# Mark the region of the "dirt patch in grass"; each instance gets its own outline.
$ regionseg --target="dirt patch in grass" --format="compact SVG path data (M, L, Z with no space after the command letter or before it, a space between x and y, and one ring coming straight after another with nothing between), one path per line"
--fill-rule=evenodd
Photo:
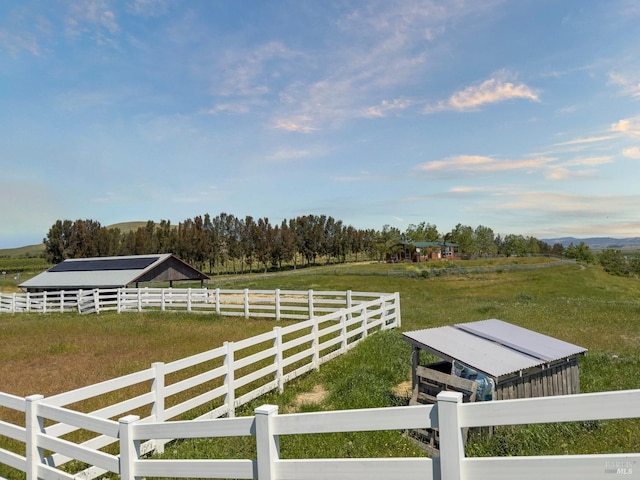
M319 384L314 386L310 392L304 392L298 395L295 399L292 406L287 410L291 412L298 411L302 406L309 405L316 405L321 403L325 400L328 395L328 391L323 387L325 386Z
M395 396L399 398L410 398L412 394L412 384L411 380L407 380L395 386L392 391Z

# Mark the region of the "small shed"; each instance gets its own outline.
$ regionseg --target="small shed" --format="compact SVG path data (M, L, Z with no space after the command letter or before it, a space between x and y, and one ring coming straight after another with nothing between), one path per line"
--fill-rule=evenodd
M471 400L497 400L573 394L580 392L578 357L586 352L585 348L496 319L490 319L481 321L407 332L402 335L413 347L412 377L414 393L421 391L421 384L431 376L446 380L447 376L472 380L478 383L476 398ZM419 365L419 353L422 349L444 360L440 363L423 366ZM451 378L451 384L460 383Z
M175 281L189 281L198 280L203 284L204 280L209 280L208 276L171 254L150 254L146 255L120 256L67 259L44 272L20 284L19 287L31 292L89 289L100 288L119 288L149 282L169 282L171 287Z

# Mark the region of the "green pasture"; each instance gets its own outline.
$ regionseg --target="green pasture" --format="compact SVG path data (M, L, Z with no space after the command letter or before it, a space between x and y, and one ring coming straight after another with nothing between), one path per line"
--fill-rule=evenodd
M534 259L489 260L476 266L495 266L483 272L436 276L421 274L422 265L395 264L342 265L265 275L215 276L208 286L223 288L345 290L377 292L400 292L403 331L492 318L497 318L586 347L589 351L580 361L582 392L640 388L640 280L608 275L601 267L559 264L528 270L507 268L517 262L532 264ZM29 366L38 362L31 357L48 356L43 363L48 382L57 380L56 365L85 365L88 378L93 368L116 376L154 363L216 347L239 334L249 336L274 326L274 321L232 320L206 315L160 314L106 314L82 316L54 314L0 315L0 332L4 341L0 348L3 375L14 367L29 375ZM262 403L278 404L281 412L378 407L407 404L407 397L395 387L410 379L410 347L401 339L401 330L376 334L349 353L322 366L320 370L286 385L284 394L269 394L241 410L240 415L249 415ZM629 452L640 451L640 422L625 420L497 428L492 437L472 433L466 447L468 455L528 455ZM390 432L287 436L280 439L282 458L415 456L427 454L402 432ZM224 440L179 441L167 446L164 458L255 458L255 444L248 438ZM122 355L116 344L110 354L107 340L94 352L85 352L85 342L100 335L129 338L130 348L139 348L136 355ZM327 394L313 403L299 404L297 395L319 390ZM23 385L20 394L40 392L41 376L33 376L33 389ZM28 344L37 330L39 347L20 351L20 344ZM14 475L0 470L0 476ZM100 351L100 360L92 359Z

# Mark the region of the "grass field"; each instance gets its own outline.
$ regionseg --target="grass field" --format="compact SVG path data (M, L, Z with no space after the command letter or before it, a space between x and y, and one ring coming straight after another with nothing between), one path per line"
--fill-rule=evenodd
M403 331L490 318L498 318L590 349L580 361L582 392L640 388L640 280L610 276L595 266L564 265L529 271L494 270L490 273L425 277L407 274L416 266L371 264L310 269L282 274L215 277L209 286L222 288L299 289L400 292ZM154 361L168 361L222 345L223 341L247 337L272 328L275 322L268 320L225 319L217 316L159 313L108 315L0 315L1 390L20 395L39 393L47 395L146 368ZM359 408L405 404L407 399L393 390L395 386L410 378L410 347L402 339L399 331L376 334L354 350L322 367L320 371L287 385L283 395L270 394L243 409L242 414L250 414L261 403L280 404L281 411ZM490 439L472 436L466 448L469 455L500 455L631 452L640 450L640 424L634 420L501 428ZM426 454L399 432L289 436L281 440L282 458L310 457L407 456ZM178 442L164 456L227 458L248 458L255 455L253 444L244 439L222 441ZM297 395L315 390L326 392L316 403L299 405Z

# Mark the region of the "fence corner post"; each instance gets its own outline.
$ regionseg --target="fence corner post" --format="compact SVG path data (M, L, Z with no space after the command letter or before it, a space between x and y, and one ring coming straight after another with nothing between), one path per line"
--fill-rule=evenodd
M133 425L139 420L139 416L135 415L129 415L119 419L120 472L120 478L123 480L138 480L140 477L135 476L135 462L140 458L140 441L133 438Z
M257 477L261 480L273 480L277 478L276 468L280 453L279 442L279 436L273 434L273 426L274 418L278 413L278 406L274 405L263 405L255 409L255 420L257 452Z
M401 328L401 320L400 299L400 294L399 292L395 292L395 308L396 324L397 328Z
M26 450L25 454L26 460L26 480L38 480L38 466L44 462L44 454L43 449L38 447L38 441L37 437L44 427L42 420L38 416L37 407L37 403L45 397L36 393L25 398L26 403L25 408L26 444Z
M441 478L449 480L460 480L462 460L465 454L459 418L459 409L462 404L462 393L456 392L443 391L437 395L437 405L438 425L440 436L440 458Z

